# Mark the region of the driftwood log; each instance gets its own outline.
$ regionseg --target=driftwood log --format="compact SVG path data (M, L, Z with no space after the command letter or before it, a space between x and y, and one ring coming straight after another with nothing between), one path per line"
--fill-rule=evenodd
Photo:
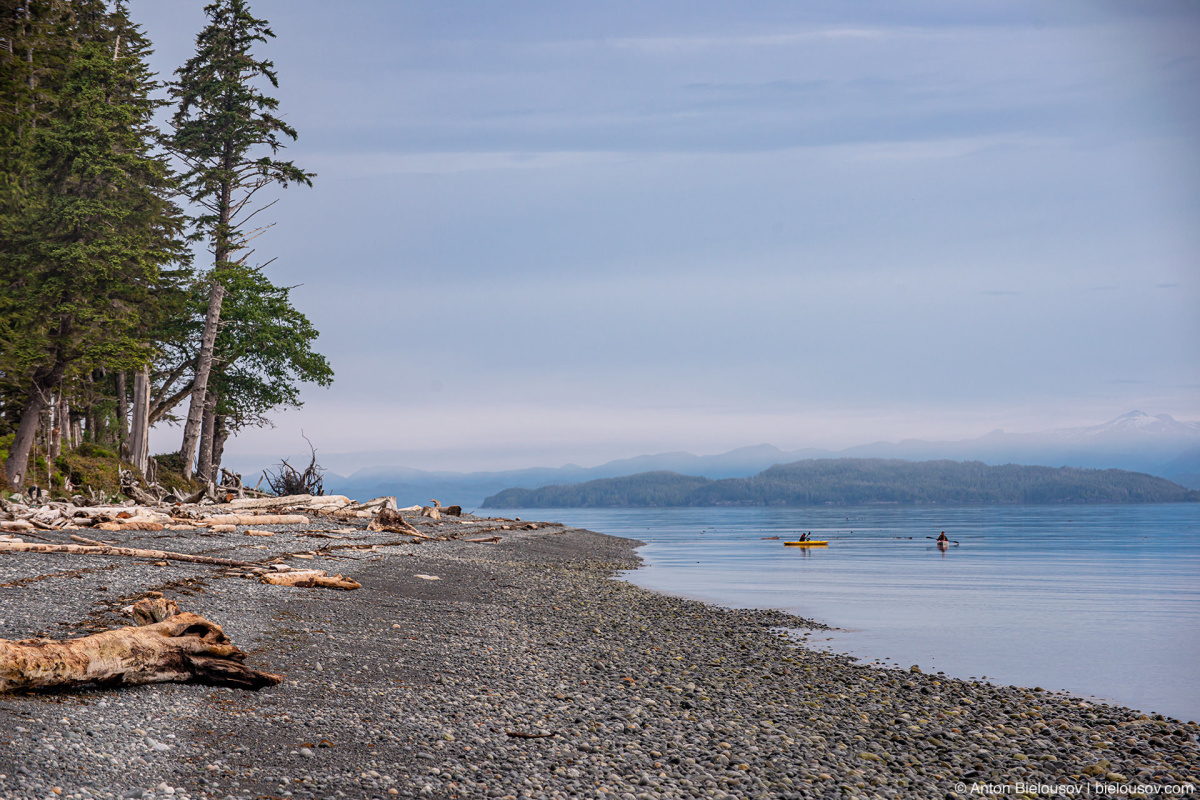
M307 516L299 515L255 515L222 514L209 517L205 520L211 524L256 525L278 525L307 524L311 521Z
M278 684L282 680L280 676L244 667L245 653L230 643L220 626L192 613L180 613L175 603L158 595L141 601L132 608L137 625L108 631L77 639L58 641L38 639L16 641L0 640L0 692L71 687L92 684L115 686L171 682L198 683L254 690Z
M327 588L345 590L352 590L361 588L361 584L354 580L341 575L329 576L324 570L292 570L294 571L270 573L261 576L260 581L265 584L288 586L300 588Z
M458 505L442 506L438 500L432 498L433 507L439 511L442 514L453 516L461 516L462 512L462 508Z
M0 541L0 553L21 552L50 553L62 553L78 555L113 556L144 558L159 560L172 560L221 566L250 567L257 565L250 562L156 550L103 546L95 546L75 544L41 544L18 542Z
M400 512L384 507L378 514L374 520L368 525L367 531L403 533L415 536L423 536L410 524L404 520Z

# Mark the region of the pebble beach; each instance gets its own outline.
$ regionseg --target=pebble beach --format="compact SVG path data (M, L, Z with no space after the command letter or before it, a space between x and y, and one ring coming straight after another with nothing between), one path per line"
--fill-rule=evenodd
M397 534L367 531L362 524L314 522L305 526L264 526L205 536L181 532L121 532L120 544L250 561L278 559L342 574L363 584L354 592L267 585L236 568L113 557L23 553L0 556L0 638L69 638L132 623L121 610L153 590L220 625L255 668L283 675L283 683L257 692L179 684L0 695L0 798L394 798L930 798L990 795L1193 796L1200 781L1200 728L1195 724L1043 690L960 680L911 668L878 668L804 646L823 625L772 610L730 610L636 588L615 576L638 565L637 542L550 523L496 530L497 542L437 541L396 545ZM429 535L462 534L481 522L468 516L444 521L409 520Z

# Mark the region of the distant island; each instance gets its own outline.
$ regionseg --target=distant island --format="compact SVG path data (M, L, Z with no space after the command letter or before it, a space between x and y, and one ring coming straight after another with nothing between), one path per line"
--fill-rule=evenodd
M915 462L901 460L841 458L805 460L773 466L751 477L717 480L662 471L531 489L511 488L485 498L482 508L573 508L858 505L881 504L1001 505L1042 504L1199 502L1200 493L1159 477L1116 469L1091 469L1012 465L990 466L978 461L961 462L946 460Z

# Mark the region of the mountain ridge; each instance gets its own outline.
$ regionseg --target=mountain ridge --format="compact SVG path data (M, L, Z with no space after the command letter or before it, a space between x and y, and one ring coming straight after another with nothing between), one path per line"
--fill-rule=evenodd
M724 453L698 456L683 450L618 459L590 468L568 463L564 466L477 472L426 471L407 467L372 466L358 470L347 476L327 472L325 484L328 491L357 496L395 495L405 504L426 503L433 497L468 507L477 506L484 498L508 488L534 488L551 483L571 483L653 471L665 470L717 479L751 476L773 465L815 458L853 457L916 460L977 460L994 466L1007 463L1088 468L1119 468L1174 480L1187 488L1200 489L1200 423L1178 421L1166 414L1152 415L1134 410L1099 425L1056 429L1030 433L1007 433L998 428L974 439L943 441L907 439L896 442L880 441L838 450L808 448L786 451L766 443L737 448Z
M1127 471L1015 465L990 466L980 462L933 461L915 462L893 459L842 459L812 459L776 465L751 477L716 480L663 471L532 489L509 489L484 499L482 508L580 508L863 505L882 504L913 505L983 505L1200 502L1200 491L1190 490L1159 477Z

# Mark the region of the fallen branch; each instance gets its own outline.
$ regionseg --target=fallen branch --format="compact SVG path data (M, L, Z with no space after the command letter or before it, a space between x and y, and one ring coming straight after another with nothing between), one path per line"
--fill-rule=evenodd
M164 560L171 560L225 566L251 567L257 565L251 562L216 558L164 551L106 546L96 546L73 544L43 544L6 542L0 541L0 553L13 552L62 553L78 555L109 556L118 556Z
M95 540L72 534L69 539L86 545L104 547L115 544L116 543Z
M103 632L82 638L62 641L39 639L13 641L0 639L0 692L69 687L91 684L122 686L168 682L197 683L255 690L280 683L281 676L249 669L242 664L247 654L231 644L220 626L192 613L179 613L174 603L160 597L141 601L134 606L134 618L147 623Z

